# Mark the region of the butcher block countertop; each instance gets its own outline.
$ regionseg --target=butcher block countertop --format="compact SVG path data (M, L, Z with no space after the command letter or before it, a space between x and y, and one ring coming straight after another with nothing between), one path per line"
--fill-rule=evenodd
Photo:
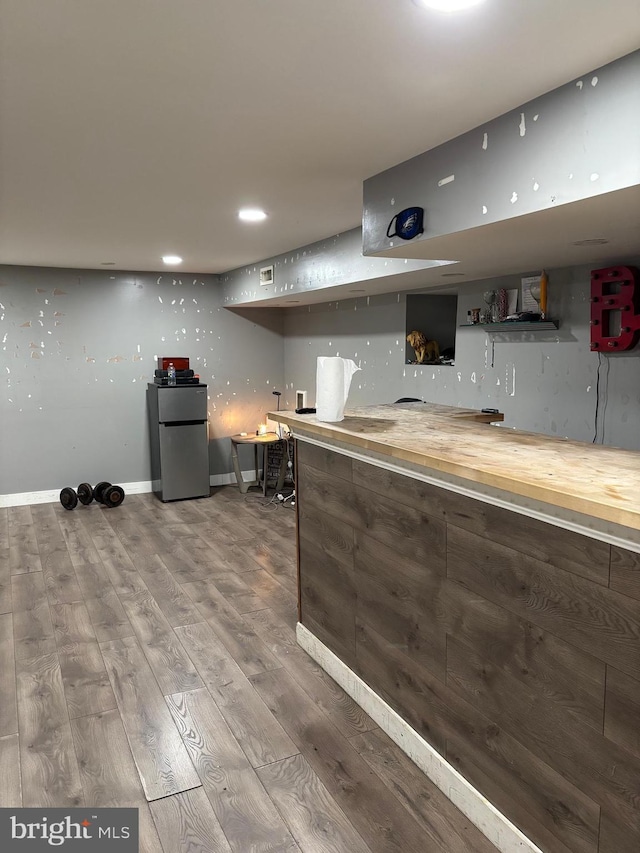
M411 403L370 406L346 410L344 421L337 423L320 422L315 415L300 415L290 411L269 412L269 419L288 425L294 434L337 441L361 453L371 451L396 460L440 472L636 530L640 530L640 453L488 425L486 415L476 410L462 409L427 403ZM503 415L488 415L491 421L502 420Z

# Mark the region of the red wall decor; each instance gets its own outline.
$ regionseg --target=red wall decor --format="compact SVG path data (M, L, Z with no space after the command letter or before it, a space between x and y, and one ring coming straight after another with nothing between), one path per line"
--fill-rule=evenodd
M591 351L609 353L630 350L637 344L640 337L640 277L637 268L624 266L615 266L591 271Z

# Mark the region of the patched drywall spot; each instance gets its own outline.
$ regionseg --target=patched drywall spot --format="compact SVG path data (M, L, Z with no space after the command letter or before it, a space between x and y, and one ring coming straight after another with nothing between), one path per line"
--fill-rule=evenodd
M53 296L57 296L68 295L67 292L64 291L56 287L53 291Z
M534 181L533 186L533 191L536 192L539 190L539 183L536 181Z
M539 114L535 114L533 117L533 121L536 122L537 122L539 118Z
M582 80L580 80L576 82L576 87L580 90L582 90L584 84Z
M486 131L483 135L482 149L486 151L488 147L488 134Z
M438 181L438 187L442 187L446 185L455 181L455 176L456 175L452 174Z
M517 192L514 191L511 196L510 201L513 205L514 204L518 201L518 196Z
M595 172L590 175L590 181L592 182L596 182L599 178L600 177L598 173Z
M596 87L598 83L598 78L597 76L593 76L591 80L591 85L592 87Z
M106 363L119 363L127 360L124 356L118 355L116 355L116 356L108 358Z
M96 363L96 359L93 357L87 356L85 360L87 364L88 363Z
M42 288L36 288L36 293L42 294L47 292L47 290Z
M487 206L485 205L482 206L482 211L483 215L486 215L488 212Z
M20 328L30 328L32 325L31 321L26 321L25 323L21 324Z
M521 137L524 137L526 134L526 127L525 114L521 112L520 116L519 131Z

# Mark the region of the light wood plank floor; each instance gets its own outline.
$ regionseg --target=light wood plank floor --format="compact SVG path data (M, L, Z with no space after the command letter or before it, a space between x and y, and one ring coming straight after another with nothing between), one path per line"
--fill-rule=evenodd
M495 849L408 760L361 709L296 645L295 517L292 508L266 503L259 493L242 496L234 485L216 490L209 499L162 504L152 495L128 496L120 508L108 510L96 503L67 512L59 503L0 510L0 806L133 806L139 809L143 853L268 853L495 853Z

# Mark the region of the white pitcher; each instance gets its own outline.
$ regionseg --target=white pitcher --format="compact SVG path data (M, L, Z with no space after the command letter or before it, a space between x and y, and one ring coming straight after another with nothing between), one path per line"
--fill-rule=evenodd
M338 422L344 420L344 410L348 395L353 374L360 369L352 360L339 357L317 357L316 393L316 415L318 420L329 422Z

